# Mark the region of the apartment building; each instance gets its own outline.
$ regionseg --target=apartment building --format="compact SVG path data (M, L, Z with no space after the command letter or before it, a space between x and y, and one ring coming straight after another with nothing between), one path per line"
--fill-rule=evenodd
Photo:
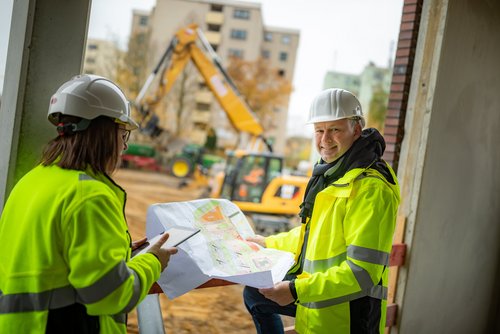
M146 78L149 73L147 68L145 68L146 58L148 54L149 34L149 20L150 12L142 10L133 10L132 23L132 28L128 43L128 50L125 61L127 66L134 76L134 82L130 82L130 86L129 88L135 97L144 83Z
M83 69L84 73L100 75L111 79L112 80L116 80L119 68L123 60L124 52L118 48L117 43L111 41L98 39L88 39L84 59L84 65Z
M347 90L353 93L354 95L359 96L360 85L361 85L360 79L360 75L356 74L352 74L339 72L335 71L330 71L325 74L323 85L323 89L332 88L342 88Z
M261 5L257 3L223 0L216 1L200 0L158 0L155 6L148 19L149 37L147 63L148 71L152 70L169 44L176 31L192 23L197 23L227 69L230 56L235 56L248 61L254 61L261 57L268 60L271 68L275 69L284 78L292 83L299 39L299 30L267 26L263 21ZM189 117L181 121L183 134L192 142L204 144L208 130L213 127L217 132L218 146L229 148L235 145L238 135L231 126L226 116L212 95L202 83L201 76L196 83L190 85L194 87L193 97L182 102L184 108L192 111ZM271 139L277 152L283 153L285 144L288 104L274 111L272 119L263 121L267 137ZM173 96L167 104L165 113L160 115L160 125L168 130L173 127L172 117L176 118L175 109L179 107ZM145 13L134 13L132 32L136 29ZM196 72L193 68L187 72Z
M370 104L375 93L382 90L388 94L389 92L392 75L392 70L389 68L379 67L371 62L366 65L360 74L352 74L333 71L327 72L324 78L323 87L324 89L331 88L342 88L350 91L357 96L362 106L366 118L369 119L370 109Z

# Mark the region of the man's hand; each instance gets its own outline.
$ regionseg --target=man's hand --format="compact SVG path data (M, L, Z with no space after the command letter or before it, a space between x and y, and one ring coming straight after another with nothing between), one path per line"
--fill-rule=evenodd
M156 243L152 245L148 252L153 254L157 257L160 262L161 266L161 270L163 273L163 271L167 266L171 255L178 253L178 249L174 247L163 249L162 246L167 240L169 238L169 234L165 233Z
M254 237L250 237L246 238L246 240L252 242L256 243L265 248L266 247L265 242L265 237L264 237L260 235L255 235Z
M278 283L272 288L259 289L259 292L266 297L266 298L275 302L281 306L284 306L292 303L295 301L290 290L289 285L290 281L283 281Z

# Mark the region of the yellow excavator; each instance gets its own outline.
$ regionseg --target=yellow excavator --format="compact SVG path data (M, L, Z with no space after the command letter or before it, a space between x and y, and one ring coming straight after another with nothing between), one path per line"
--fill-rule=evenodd
M216 175L211 186L211 197L230 199L244 212L250 215L256 226L261 232L265 229L277 231L289 228L290 218L298 214L308 180L301 176L283 175L284 164L283 157L274 154L270 144L263 135L264 130L258 119L239 93L235 85L223 67L217 55L198 26L192 24L176 33L157 65L147 79L136 99L135 105L143 116L141 127L149 134L158 133L161 129L158 124L159 102L167 95L175 81L189 61L193 62L209 88L227 115L234 128L240 133L250 137L245 148L228 153L224 171ZM185 160L179 159L179 166L173 164L172 170L186 171ZM159 81L153 93L146 97L146 93L154 80Z

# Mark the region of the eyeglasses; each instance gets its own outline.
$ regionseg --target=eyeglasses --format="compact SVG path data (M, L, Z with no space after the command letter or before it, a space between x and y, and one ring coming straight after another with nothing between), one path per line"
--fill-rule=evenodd
M124 128L119 127L119 130L123 131L122 132L122 139L124 144L128 142L130 135L131 131Z

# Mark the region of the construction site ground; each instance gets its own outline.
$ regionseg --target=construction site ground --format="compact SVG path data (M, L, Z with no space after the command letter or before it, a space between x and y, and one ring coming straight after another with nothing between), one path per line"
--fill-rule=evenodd
M174 333L178 334L191 333L217 334L222 333L255 333L254 325L243 304L242 297L243 286L236 285L197 289L193 290L182 296L171 301L163 294L159 295L163 317L163 321L166 333ZM179 188L180 180L176 178L159 173L126 169L120 169L112 178L127 191L127 197L126 214L130 232L134 241L145 236L146 216L147 209L151 204L168 202L193 200L200 197L204 190L193 182L188 181L186 186ZM128 325L128 333L139 333L136 312L134 311L129 314ZM293 323L293 318L283 317L285 327Z

